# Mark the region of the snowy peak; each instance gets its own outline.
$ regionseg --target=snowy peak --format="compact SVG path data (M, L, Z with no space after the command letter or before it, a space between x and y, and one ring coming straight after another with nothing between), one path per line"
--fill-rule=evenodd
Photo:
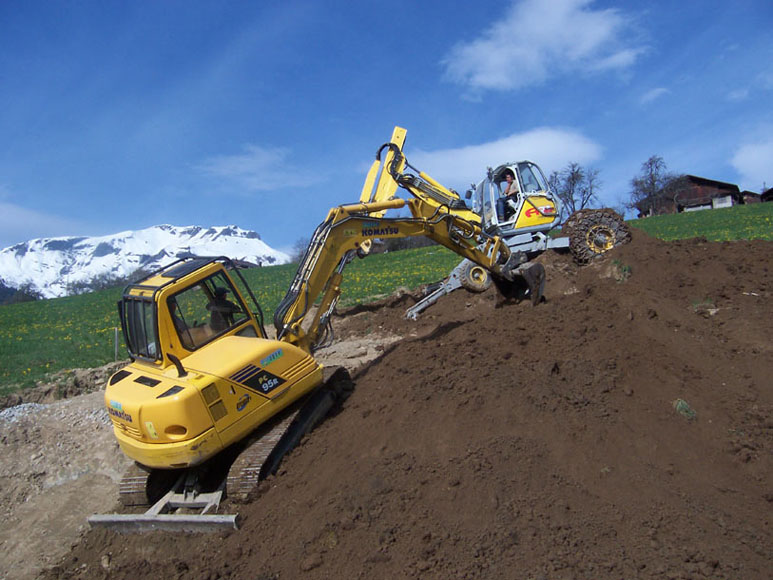
M0 250L0 284L10 288L24 288L45 298L60 297L75 293L98 281L118 280L130 277L138 270L154 270L180 257L195 256L224 256L258 265L286 264L290 259L288 255L270 247L262 241L257 233L234 226L209 227L160 225L137 231L127 231L100 237L64 237L35 239Z

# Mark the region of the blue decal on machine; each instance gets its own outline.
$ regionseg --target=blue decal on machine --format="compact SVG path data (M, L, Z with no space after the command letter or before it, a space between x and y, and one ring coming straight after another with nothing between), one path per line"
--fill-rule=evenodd
M120 412L123 411L121 402L110 400L110 407L115 410Z
M236 407L237 411L242 411L247 405L251 399L250 395L246 393L240 397L237 402Z
M277 360L283 356L283 350L280 348L266 357L260 360L260 365L264 367L269 365Z

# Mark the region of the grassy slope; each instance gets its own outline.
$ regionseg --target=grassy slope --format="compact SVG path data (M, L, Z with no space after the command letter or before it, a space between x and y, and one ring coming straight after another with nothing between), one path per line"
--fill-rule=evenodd
M628 224L643 230L652 236L665 240L670 240L703 237L710 241L748 240L753 239L773 240L773 202L762 204L752 204L720 209L658 216L629 221Z
M121 293L120 288L83 295L0 307L0 395L32 385L50 372L68 368L99 366L115 359L115 329L119 323L115 304ZM399 287L414 288L422 284L442 279L460 261L457 256L444 248L436 246L381 255L374 255L365 260L356 260L348 266L345 274L341 304L346 305L365 302L390 293ZM764 239L773 241L773 203L768 203L684 214L657 216L628 222L633 226L661 239L670 240L702 236L710 240ZM264 311L267 326L271 326L273 312L289 285L297 266L292 264L247 270L246 277ZM122 343L119 347L119 358L126 355Z
M117 288L77 296L2 306L0 310L0 396L33 385L50 373L62 369L99 366L115 359L115 333L119 323L116 305L123 289ZM364 260L355 260L346 268L340 304L347 305L368 301L392 292L399 287L415 288L420 285L442 279L460 260L454 253L438 246L371 256ZM272 327L273 312L285 293L297 269L297 263L244 271L245 276L264 312L266 327ZM119 358L126 358L125 348L119 332Z

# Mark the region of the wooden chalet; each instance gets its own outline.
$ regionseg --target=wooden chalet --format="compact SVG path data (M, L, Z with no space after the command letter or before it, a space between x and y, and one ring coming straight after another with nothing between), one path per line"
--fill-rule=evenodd
M737 185L713 180L691 175L684 175L677 191L673 197L675 211L677 212L728 207L745 202L744 197Z

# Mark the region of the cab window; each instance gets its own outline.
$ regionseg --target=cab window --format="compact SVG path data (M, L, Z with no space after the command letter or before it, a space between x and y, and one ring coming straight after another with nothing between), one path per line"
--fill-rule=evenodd
M525 163L519 163L519 171L523 187L523 191L529 193L541 191L547 191L546 186L539 173L535 171L531 164Z
M248 318L245 307L235 293L228 278L220 272L192 286L170 298L168 304L176 330L184 347L190 350L195 350L215 337L245 322Z

